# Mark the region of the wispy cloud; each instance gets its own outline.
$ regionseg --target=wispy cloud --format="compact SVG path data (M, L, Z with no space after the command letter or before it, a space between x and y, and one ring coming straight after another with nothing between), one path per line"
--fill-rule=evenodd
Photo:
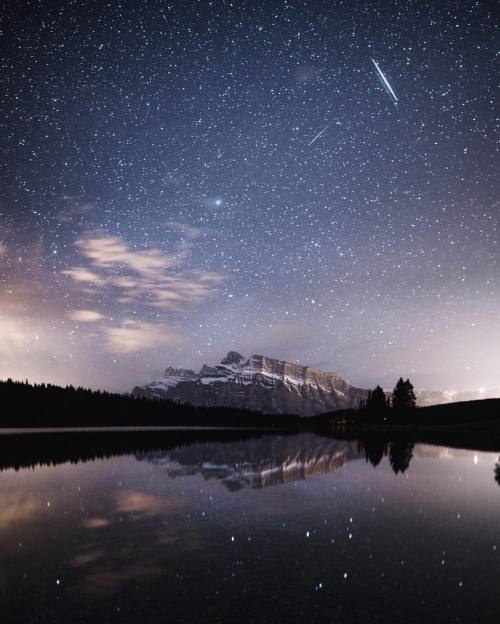
M124 354L144 351L160 347L176 345L182 343L184 339L182 335L173 331L161 324L131 320L127 320L120 327L106 327L104 331L106 336L106 347L111 353Z
M116 289L115 302L122 304L137 303L151 307L169 310L180 310L200 302L216 292L217 286L222 280L222 276L216 273L204 271L186 271L181 267L191 253L191 240L202 234L200 229L178 223L170 223L170 228L182 233L187 240L171 255L157 248L138 250L130 246L121 238L117 236L93 235L79 238L75 244L82 254L89 261L89 266L74 266L62 272L79 282L96 287L104 287Z
M76 283L85 295L69 314L72 321L84 323L93 323L103 338L102 343L106 351L115 354L137 353L167 346L175 346L185 341L185 332L179 326L178 312L184 312L215 294L223 276L209 271L187 269L187 261L193 252L193 241L203 234L201 229L173 221L166 226L179 235L180 241L171 254L157 247L136 248L119 236L107 236L99 232L82 236L74 242L82 257L80 261L62 272ZM155 309L158 320L151 320L151 310L146 312L146 308ZM98 301L100 312L93 309L94 301ZM95 298L90 299L88 295L93 293ZM131 319L130 308L135 312ZM163 310L163 318L158 317ZM147 316L141 315L141 309Z
M62 271L62 273L71 277L76 281L88 284L88 285L99 286L106 284L106 280L95 273L91 271L84 267L74 267L67 270Z
M95 267L103 269L128 270L143 276L154 275L158 272L174 266L178 260L175 255L169 256L156 249L143 250L139 251L133 249L129 246L118 236L107 236L101 236L82 238L76 241L76 245Z
M80 322L96 322L105 318L103 314L93 310L75 310L70 313L70 318L75 321Z
M5 257L7 256L7 246L4 242L0 240L0 260Z

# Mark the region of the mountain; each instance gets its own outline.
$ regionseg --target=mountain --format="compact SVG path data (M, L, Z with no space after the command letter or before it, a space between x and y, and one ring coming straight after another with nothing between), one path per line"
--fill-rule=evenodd
M286 413L312 416L321 413L358 406L360 401L367 398L367 390L356 388L336 373L322 371L318 369L258 355L245 358L238 353L231 350L218 366L203 365L198 373L187 369L167 368L162 379L145 385L135 387L132 393L136 396L154 398L163 398L199 406L222 406L243 408L270 413Z
M442 404L455 403L469 401L474 401L492 398L500 398L500 387L495 388L481 388L477 390L462 391L446 390L419 390L416 395L417 401L417 405L420 407Z

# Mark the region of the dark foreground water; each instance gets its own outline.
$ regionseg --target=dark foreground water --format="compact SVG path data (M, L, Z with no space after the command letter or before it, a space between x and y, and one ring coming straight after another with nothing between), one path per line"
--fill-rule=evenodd
M0 446L0 621L4 623L153 622L157 623L370 622L499 622L500 597L500 498L498 454L386 441L345 441L308 434L217 441L217 435L183 436L146 438L94 434L75 442L75 436L14 438Z

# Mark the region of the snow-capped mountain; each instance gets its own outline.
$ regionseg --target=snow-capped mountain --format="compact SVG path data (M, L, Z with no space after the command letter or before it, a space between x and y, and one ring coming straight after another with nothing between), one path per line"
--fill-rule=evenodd
M271 413L292 413L304 416L311 416L319 413L358 406L359 402L367 398L367 391L353 386L338 374L255 354L248 359L236 352L232 351L216 366L203 365L198 374L192 370L167 368L163 378L148 384L134 388L133 395L161 398L203 406L224 406L250 409Z

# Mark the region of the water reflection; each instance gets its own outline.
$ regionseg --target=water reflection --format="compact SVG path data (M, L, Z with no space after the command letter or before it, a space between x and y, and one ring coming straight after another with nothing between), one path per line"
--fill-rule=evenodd
M312 435L274 435L192 432L188 434L111 436L12 438L1 447L0 506L0 614L9 613L9 622L65 623L70 622L136 622L140 613L141 622L264 622L305 620L315 623L386 622L388 608L396 621L487 622L498 613L497 591L500 581L498 529L500 514L497 483L500 475L498 454L419 444L407 440L375 436L359 441Z
M159 449L165 450L198 442L222 441L227 443L258 436L258 434L248 431L200 430L185 430L154 431L148 430L126 431L97 431L24 433L0 435L0 470L12 469L34 468L41 466L53 466L66 463L82 463L122 456L132 455L137 452Z
M257 489L311 478L319 475L332 474L339 470L349 461L359 459L362 455L357 442L332 439L310 434L288 436L265 436L230 443L220 442L200 442L167 450L136 453L137 459L162 467L170 478L200 474L205 479L219 479L229 491L237 491L245 487Z
M32 468L70 463L75 464L132 455L138 460L161 466L170 478L199 474L206 479L219 479L229 491L236 491L244 487L261 488L336 472L348 462L363 457L375 468L387 457L394 474L405 474L412 460L415 443L399 432L397 436L376 432L355 440L321 436L313 433L272 435L246 431L223 431L192 430L160 432L143 431L135 432L95 432L0 435L0 470ZM495 470L495 480L500 483L500 458Z
M384 456L388 455L390 464L395 474L404 473L409 467L413 454L414 443L403 439L390 440L385 436L375 434L369 437L359 440L359 446L364 452L365 457L374 467L378 466Z

